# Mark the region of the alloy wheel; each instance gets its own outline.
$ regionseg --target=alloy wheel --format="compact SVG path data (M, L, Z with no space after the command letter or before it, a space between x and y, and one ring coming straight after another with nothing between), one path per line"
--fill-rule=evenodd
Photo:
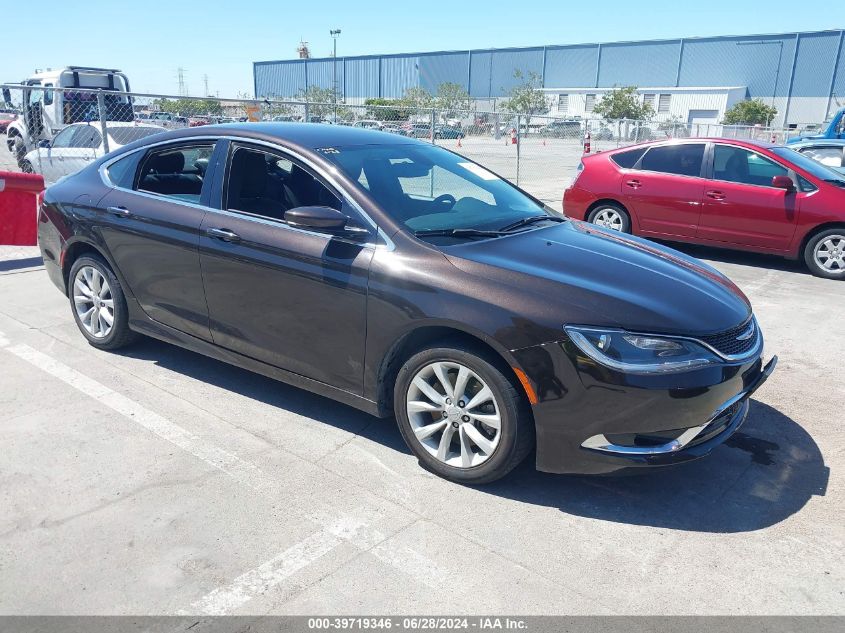
M618 231L622 231L624 224L621 214L617 209L607 207L600 210L595 216L593 223L606 228Z
M100 271L91 266L82 266L75 275L73 286L73 299L75 308L79 321L88 333L93 337L99 339L107 337L111 331L114 324L114 301L108 281Z
M495 452L500 440L502 419L499 405L493 392L487 384L476 372L461 364L449 361L438 361L427 365L417 372L410 384L406 398L406 408L410 425L416 439L424 449L438 460L450 466L466 469L477 466L487 461Z
M833 234L819 241L814 250L813 256L817 265L824 270L834 273L845 273L845 235Z

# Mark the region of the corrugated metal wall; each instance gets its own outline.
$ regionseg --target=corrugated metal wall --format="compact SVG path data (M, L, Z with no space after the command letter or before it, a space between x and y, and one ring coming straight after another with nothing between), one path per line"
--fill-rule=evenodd
M818 109L820 101L835 103L832 93L845 102L845 55L842 31L698 38L658 41L462 51L413 54L338 58L338 85L347 98L400 97L410 87L419 86L434 94L441 83L452 82L465 86L474 99L487 99L505 96L518 81L513 74L518 69L525 76L532 72L541 77L544 88L609 87L627 85L658 87L742 86L747 88L748 96L773 99L783 114L788 109L790 119L801 119ZM293 97L308 85L331 86L332 59L312 59L254 63L255 90L258 96Z

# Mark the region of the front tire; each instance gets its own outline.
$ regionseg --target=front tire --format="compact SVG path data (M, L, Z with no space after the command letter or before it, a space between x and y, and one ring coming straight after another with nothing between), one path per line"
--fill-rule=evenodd
M624 233L631 233L631 224L630 217L626 211L619 205L611 203L602 203L592 210L588 216L587 221L593 224Z
M24 173L34 173L33 167L31 164L28 160L23 160L20 164L20 168L23 174Z
M498 367L498 362L490 354L467 347L446 344L416 353L400 368L394 389L394 410L399 427L405 442L424 467L447 480L463 484L485 484L504 477L526 457L534 444L534 427L530 411L524 397Z
M811 273L822 278L841 280L845 278L845 228L836 228L820 232L809 240L804 250L804 260Z
M68 279L68 294L74 319L81 332L92 346L104 350L116 350L135 341L139 336L128 328L128 311L124 294L119 281L105 260L96 255L86 255L77 259L72 265Z

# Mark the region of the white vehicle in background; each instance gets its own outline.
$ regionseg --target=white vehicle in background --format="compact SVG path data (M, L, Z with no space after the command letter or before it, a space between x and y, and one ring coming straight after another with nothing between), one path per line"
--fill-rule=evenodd
M95 123L76 123L65 127L51 141L41 140L37 148L27 153L21 161L20 168L27 173L40 173L48 185L67 175L77 172L96 159L104 155L104 146L99 120ZM108 146L111 151L137 140L166 131L164 127L122 122L107 123Z
M131 97L122 93L129 92L129 80L120 70L77 66L69 66L61 69L38 71L22 83L22 116L8 126L6 143L19 165L27 153L35 149L40 141L51 141L65 126L79 122L100 121L99 103L96 90L103 90L103 103L106 121L123 122L133 122L134 115ZM11 103L11 89L3 88L3 98Z

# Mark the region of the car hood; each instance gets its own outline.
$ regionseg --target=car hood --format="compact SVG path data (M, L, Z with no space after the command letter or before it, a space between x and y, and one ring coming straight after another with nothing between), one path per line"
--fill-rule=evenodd
M751 313L750 302L734 283L710 266L674 250L643 239L604 229L583 222L571 220L551 227L533 230L511 236L446 249L446 256L459 269L512 285L521 292L541 293L551 303L561 306L562 317L569 307L578 308L577 314L594 313L596 325L613 325L634 331L700 335L720 332L734 327L745 321Z

